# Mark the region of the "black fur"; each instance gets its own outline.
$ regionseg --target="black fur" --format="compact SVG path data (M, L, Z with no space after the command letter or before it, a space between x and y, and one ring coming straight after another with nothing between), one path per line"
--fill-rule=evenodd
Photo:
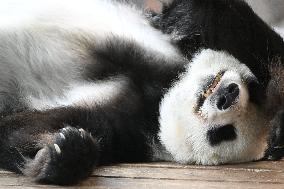
M272 59L277 57L281 59L281 66L283 66L284 48L284 44L282 38L257 16L245 2L238 0L234 0L230 1L226 0L175 0L170 6L165 8L162 14L158 15L153 24L167 34L176 34L174 40L182 52L189 58L200 48L207 48L227 51L249 67L265 89L272 75L269 72L269 67L273 63Z
M281 159L284 155L284 111L282 110L277 113L277 114L271 122L271 126L272 128L270 132L270 136L271 136L268 141L268 148L266 151L265 158L269 160L276 160Z
M226 125L224 126L214 127L207 132L207 137L210 143L210 145L214 146L219 144L224 141L231 141L236 139L237 137L236 130L235 132L235 127L232 125Z

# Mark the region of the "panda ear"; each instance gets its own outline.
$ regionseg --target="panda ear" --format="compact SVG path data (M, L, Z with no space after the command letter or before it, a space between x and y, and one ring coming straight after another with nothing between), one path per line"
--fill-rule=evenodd
M163 8L168 6L175 0L145 0L146 8L147 9L156 13L158 13L162 12Z

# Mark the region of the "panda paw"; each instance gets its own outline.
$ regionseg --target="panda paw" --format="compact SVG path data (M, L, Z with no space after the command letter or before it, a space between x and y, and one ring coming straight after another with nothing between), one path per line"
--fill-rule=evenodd
M269 160L278 160L284 157L284 110L280 110L282 111L279 111L271 123L272 125L270 133L268 140L268 147L265 153L264 159Z
M28 162L25 167L23 173L34 178L36 182L50 184L58 184L62 185L73 184L87 177L91 172L96 163L98 152L98 147L96 142L93 138L89 133L82 129L77 129L73 127L65 127L57 133L53 144L49 145L38 151L34 159Z

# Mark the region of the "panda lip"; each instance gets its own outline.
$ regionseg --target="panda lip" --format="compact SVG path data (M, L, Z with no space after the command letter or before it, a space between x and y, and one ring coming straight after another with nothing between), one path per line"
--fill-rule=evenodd
M203 105L205 101L208 97L214 93L214 91L220 82L222 78L224 75L225 71L221 71L219 72L218 72L214 79L212 81L202 93L201 93L199 98L198 99L197 106L195 108L195 112L200 115L202 115L201 108Z

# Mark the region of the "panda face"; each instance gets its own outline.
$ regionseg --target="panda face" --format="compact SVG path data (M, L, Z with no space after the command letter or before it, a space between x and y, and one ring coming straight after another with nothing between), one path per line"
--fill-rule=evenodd
M250 91L248 86L253 82L257 85L257 80L248 68L233 57L223 52L219 52L211 50L203 50L196 56L190 64L187 71L180 79L165 95L161 103L160 110L160 131L159 135L161 142L169 153L171 154L174 160L183 163L192 163L208 165L213 165L227 163L250 161L262 158L266 147L266 140L268 120L262 111L260 106L252 102L250 98Z

